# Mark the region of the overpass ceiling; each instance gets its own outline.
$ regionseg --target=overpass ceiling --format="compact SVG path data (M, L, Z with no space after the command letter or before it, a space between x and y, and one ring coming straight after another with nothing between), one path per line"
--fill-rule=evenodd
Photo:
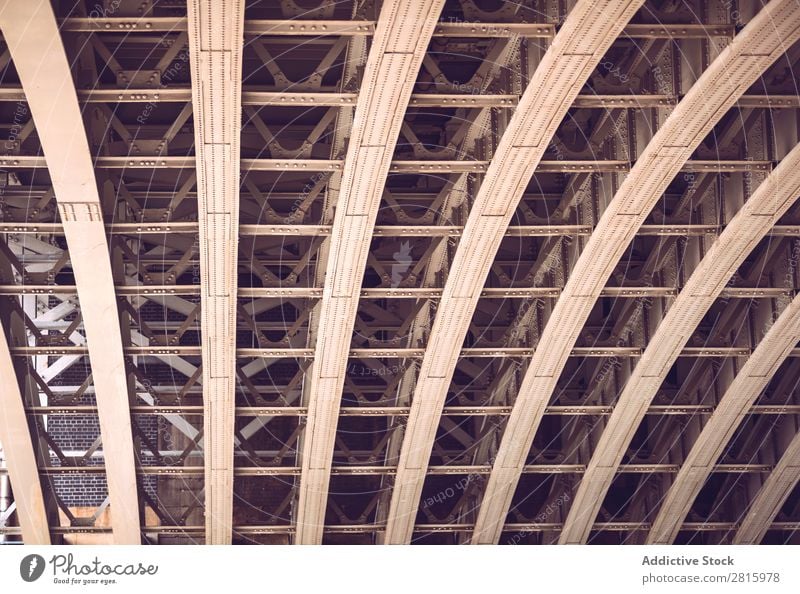
M24 18L0 2L0 317L7 350L0 348L0 380L19 384L0 397L0 541L133 542L137 515L143 543L466 543L476 541L547 544L571 540L563 529L587 514L574 539L594 543L800 542L800 493L796 457L800 428L800 336L782 333L780 354L760 344L800 290L800 206L793 191L757 192L762 184L797 183L772 173L800 141L798 3L718 0L607 2L628 24L592 23L582 0L232 1L244 11L224 13L205 0L114 1L30 1ZM705 102L689 93L732 44L745 57L738 86L681 131L669 114ZM663 537L649 534L674 486L688 501ZM756 377L735 422L725 418L724 401L740 373ZM38 58L19 31L29 19L42 31L54 20L59 32ZM735 262L722 284L691 294L704 268L715 261ZM729 225L746 225L744 215L762 223L749 245L719 239ZM703 302L697 323L668 327L670 307ZM70 70L44 82L29 73L59 54ZM71 127L87 137L88 154L52 141ZM702 463L702 486L690 474L702 443L713 443L720 454ZM764 10L783 16L756 36L746 29ZM131 476L131 447L137 492L108 488ZM599 503L585 498L602 474ZM661 341L676 348L657 366ZM39 116L51 100L63 117ZM537 401L517 397L541 382ZM79 202L88 213L84 222L66 204ZM631 377L648 390L624 392ZM736 249L726 260L713 247ZM219 517L205 517L206 500Z

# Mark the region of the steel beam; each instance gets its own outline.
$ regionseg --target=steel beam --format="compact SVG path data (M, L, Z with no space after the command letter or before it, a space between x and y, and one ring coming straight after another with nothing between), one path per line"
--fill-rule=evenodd
M115 289L118 295L129 297L167 295L196 296L201 294L201 287L197 285L118 285ZM239 298L256 298L271 297L294 298L322 298L322 288L304 287L239 287L237 294ZM362 298L377 299L437 299L442 296L443 288L388 288L380 287L364 289L359 293ZM481 292L481 297L502 299L549 298L559 297L561 287L526 287L512 288L484 287ZM647 297L668 297L677 295L679 288L643 286L628 286L624 287L605 287L600 297L632 298ZM76 294L76 287L72 285L0 285L0 296L19 295L65 295ZM769 298L792 293L792 289L776 287L726 287L720 295L724 297L749 299L758 298Z
M252 90L244 88L242 92L242 105L259 106L275 106L338 107L355 105L358 93L326 91L274 91ZM191 101L191 88L171 87L158 89L129 87L125 89L107 88L78 89L79 101L87 103L157 103L174 102L183 103ZM469 108L498 107L515 108L520 96L508 94L419 93L411 95L410 107L452 107ZM573 103L573 108L590 109L639 109L672 107L678 103L679 97L670 95L637 93L624 95L592 94L577 95ZM741 108L785 109L800 107L800 96L776 93L772 95L743 95L736 103ZM22 87L1 86L0 91L0 102L26 101Z
M339 354L348 358L374 359L385 358L410 359L419 359L424 357L427 351L423 348L382 347L344 349ZM274 348L242 347L234 350L235 358L277 358L312 359L319 356L319 352L309 348L278 347ZM124 354L139 357L145 356L170 357L202 356L203 352L202 347L189 345L167 346L124 346ZM11 348L11 355L18 357L43 356L80 356L92 353L88 347L80 345L69 345L65 346L19 346ZM505 347L483 348L468 347L455 350L454 356L465 358L527 358L533 354L532 349L525 347ZM603 357L634 358L642 356L642 349L635 347L573 347L565 356L570 357ZM750 355L750 349L743 347L686 347L678 351L677 356L700 358L710 357L719 358L746 357ZM796 357L800 356L800 348L790 351L789 356Z
M399 132L417 74L444 2L440 0L389 0L383 4L362 84L342 176L342 184L333 225L327 273L319 317L315 360L311 370L308 397L308 422L303 439L302 466L297 513L297 544L321 543L327 501L328 487L340 399L347 363L347 354L355 321L362 276L366 264L371 236Z
M47 0L32 0L28 2L3 1L0 5L0 26L22 83L50 173L69 250L81 307L94 383L96 387L99 418L104 453L113 463L108 467L107 477L114 542L118 544L140 544L140 518L129 407L129 397L120 326L102 210L90 152L69 64L52 7Z
M245 22L244 33L249 36L288 36L309 37L374 35L379 24L368 20L294 19L253 19ZM62 29L72 32L152 32L175 33L187 30L187 19L179 17L112 17L86 18L72 17L61 21ZM557 32L555 26L547 23L497 23L452 20L437 22L433 35L438 37L483 38L499 38L517 35L530 38L553 38ZM622 37L648 39L706 39L710 37L732 37L735 32L734 25L682 24L629 24L621 32Z
M314 237L331 235L332 225L296 224L240 224L239 236L260 237L274 237L291 236ZM187 221L161 222L154 221L145 223L109 223L104 226L110 234L138 235L181 234L197 234L200 226L195 222ZM373 230L375 236L386 237L461 237L465 227L457 225L398 225L376 225ZM506 237L590 236L593 231L592 225L554 225L510 225L505 232ZM645 224L638 229L638 236L695 236L718 235L723 230L719 225L701 224ZM0 222L0 233L21 234L47 234L64 235L63 227L60 223ZM769 236L800 236L800 225L776 225L769 232Z
M160 526L141 526L141 532L149 536L159 536L184 537L192 539L203 537L204 526L178 526L162 525ZM233 527L238 536L281 535L292 535L297 531L292 525L237 525ZM341 524L337 525L325 525L324 534L366 534L380 532L386 528L384 524ZM439 523L435 524L420 524L414 527L416 533L466 533L474 531L474 525L470 523ZM505 525L509 533L553 532L561 529L562 524L555 522L516 522ZM594 529L612 532L648 531L650 527L649 522L599 522L594 525ZM716 522L700 523L685 523L684 529L695 532L726 532L736 529L737 524L733 522ZM110 532L108 528L100 526L67 526L53 529L54 534L102 534ZM800 522L775 522L769 527L774 530L796 531L800 529ZM0 534L17 535L21 533L18 527L0 527Z
M245 0L222 2L211 0L191 0L187 3L198 192L198 216L200 225L201 329L204 418L205 512L206 544L230 544L232 539L234 416L236 377L236 301L237 279L243 29Z
M137 405L131 407L131 413L137 415L174 415L202 416L204 407L195 405ZM558 416L611 416L614 407L601 405L550 405L545 410L545 415ZM305 416L308 408L289 406L270 407L266 406L236 407L235 412L236 417L285 416ZM442 415L469 416L509 416L512 406L491 405L467 406L445 406ZM378 405L379 406L357 406L340 408L340 416L408 416L411 407ZM679 415L683 416L708 415L713 413L714 407L710 405L650 405L646 414L657 415ZM72 415L95 414L97 410L96 406L86 405L60 406L59 405L27 407L26 413L37 415ZM786 404L784 405L754 405L748 412L753 415L775 415L800 414L800 405ZM76 390L68 386L54 386L51 391L58 393L67 393ZM153 386L151 390L159 391L159 386ZM273 392L279 391L280 387L272 387ZM265 386L255 388L267 391Z
M583 0L574 7L535 72L502 138L473 205L447 278L414 391L409 419L403 439L398 470L387 519L385 544L400 544L410 542L431 450L449 385L457 364L458 356L493 260L517 205L533 172L539 165L552 136L584 83L624 26L642 4L641 0L612 0L599 3Z
M773 0L756 16L714 61L698 80L651 140L605 211L571 273L566 285L547 322L523 381L494 463L477 519L473 543L495 543L498 539L531 444L570 352L615 265L621 258L642 223L691 154L718 121L735 103L738 98L800 35L800 14L793 0ZM585 480L586 498L572 502L573 519L580 513L583 520L579 527L576 523L560 536L563 542L581 542L588 532L585 526L592 526L586 510L602 503L603 486Z
M196 158L181 156L137 156L97 156L93 162L98 169L145 170L157 169L178 170L194 169ZM392 174L486 173L490 162L477 160L415 160L403 159L392 161L389 170ZM295 158L279 159L263 158L255 159L240 159L241 171L276 171L314 173L339 171L345 166L339 159L309 159ZM538 160L536 173L621 173L629 171L631 167L628 161L610 159L580 160ZM773 165L770 161L731 160L687 160L680 169L687 173L720 173L769 171ZM0 166L9 169L45 168L46 164L44 157L25 155L0 158Z
M237 466L234 470L235 477L300 476L302 469L296 466ZM204 475L204 466L161 466L149 465L139 467L136 472L141 476L165 476L200 477ZM396 474L397 470L395 466L353 465L332 466L331 474L337 476L383 476ZM477 475L488 475L492 469L490 465L451 465L429 466L428 476ZM582 464L542 464L538 465L526 465L523 469L523 474L580 474L586 471L586 466ZM615 471L619 474L629 473L636 474L651 474L655 473L678 474L680 470L679 464L622 464ZM44 476L73 475L96 475L106 472L102 465L90 466L48 466L39 468L40 474ZM712 466L712 472L739 474L745 473L756 474L768 473L773 470L772 466L764 464L719 464ZM0 469L0 475L5 474L5 469Z

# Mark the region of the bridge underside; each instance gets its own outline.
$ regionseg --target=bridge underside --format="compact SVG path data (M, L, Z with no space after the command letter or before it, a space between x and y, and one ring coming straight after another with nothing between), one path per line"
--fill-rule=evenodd
M708 117L712 127L648 213L619 212L644 218L631 242L619 239L621 256L610 269L592 271L606 282L598 296L579 294L592 308L560 371L538 426L523 441L522 472L507 510L483 501L488 482L506 476L497 456L519 392L537 348L546 356L545 327L601 219L650 142L699 78L763 10L789 10L783 21L800 17L800 4L779 0L684 0L646 0L598 60L533 170L513 170L526 144L498 152L503 133L516 133L514 112L576 2L551 0L264 1L230 2L244 7L243 46L233 17L202 0L188 19L186 0L32 2L31 19L56 19L61 37L41 51L65 53L74 83L54 90L53 102L76 94L97 186L75 212L62 188L64 165L40 128L62 124L33 110L43 91L28 81L10 32L0 39L0 321L8 350L0 349L0 381L18 384L0 399L0 542L107 543L131 533L131 518L139 517L143 544L291 544L298 540L328 544L381 544L405 507L414 510L412 544L470 543L480 513L496 515L500 544L557 544L590 463L622 393L669 309L730 222L800 139L800 42L788 41L731 108ZM686 344L668 370L657 369L660 384L639 425L622 427L628 438L588 537L588 543L643 544L685 462L735 379L772 325L800 291L800 203L793 202L748 253L697 326L671 329ZM764 389L726 435L701 438L724 443L672 543L800 543L800 440L800 337L787 337L794 348L762 374ZM504 155L500 179L518 176L524 189L498 245L473 260L455 257L470 238L472 208L495 155ZM432 362L432 327L444 305L472 319L453 369ZM95 287L85 279L92 268L112 271L103 316L119 321L107 334L122 337L122 363L99 352ZM109 497L107 477L134 476L113 419L128 419L137 492ZM82 250L74 219L85 216L105 249ZM420 477L411 500L393 505L395 477ZM324 502L323 527L302 526L308 501ZM406 440L427 422L436 429L430 451ZM429 43L421 61L404 42L413 19L420 19L414 40ZM443 406L427 406L437 399L417 385L447 387ZM359 91L411 93L407 105ZM2 16L8 2L0 2L0 30L27 25ZM372 72L391 73L392 84L365 80ZM336 350L318 330L346 340ZM771 497L762 489L776 484L788 494ZM206 500L225 518L205 518ZM332 451L318 445L335 428ZM356 251L367 264L350 274ZM120 496L139 512L123 514ZM214 462L203 454L213 440Z

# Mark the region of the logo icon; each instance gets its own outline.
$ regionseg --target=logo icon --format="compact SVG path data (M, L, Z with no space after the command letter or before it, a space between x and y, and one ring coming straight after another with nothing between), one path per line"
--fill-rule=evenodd
M33 582L41 577L45 569L45 561L43 557L37 554L31 554L24 557L20 563L20 575L25 582Z
M398 288L405 278L407 272L411 266L413 259L411 255L411 247L410 242L403 242L400 247L400 250L393 254L394 259L394 263L391 268L391 288Z

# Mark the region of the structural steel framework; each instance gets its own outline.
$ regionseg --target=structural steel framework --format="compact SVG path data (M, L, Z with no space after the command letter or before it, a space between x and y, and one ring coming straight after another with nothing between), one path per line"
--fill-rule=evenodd
M649 158L641 158L643 176L636 178L633 171L604 215L613 214L614 201L620 203L616 226L613 218L609 228L623 228L626 217L635 223L642 212L652 206L680 165L712 129L719 115L727 110L740 94L757 80L761 73L783 53L786 43L793 44L800 36L800 14L793 2L774 2L765 7L717 58L700 78L648 146ZM576 533L581 541L587 537L593 522L580 519L593 514L585 512L584 505L596 511L626 446L651 397L678 356L685 338L679 329L696 325L711 305L720 285L707 282L715 276L700 263L696 288L689 279L686 307L679 296L664 316L664 340L657 330L619 397L612 416L593 455L593 459L582 482L560 538L561 543L573 542ZM779 218L780 210L798 191L797 183L783 171L775 173L781 190L776 192L775 183L766 185L762 206L758 190L745 205L743 215L753 212L760 224L767 217ZM726 255L739 255L731 267L715 268L714 273L724 271L732 274L746 254L748 235L741 233L730 245L724 244ZM593 254L588 248L582 256ZM790 158L788 167L795 165Z
M344 0L69 0L0 1L0 405L0 542L185 544L738 543L797 543L800 532L800 90L800 2L796 0Z
M800 480L800 470L797 461L800 454L800 432L792 440L776 466L762 486L739 527L733 539L733 544L757 544L762 541L774 520Z
M8 349L5 331L0 328L0 372L4 387L0 417L0 439L4 446L7 463L7 472L16 487L14 501L16 513L25 543L43 545L50 544L50 535L42 489L38 469L38 462L35 456L21 395L17 386L14 365Z
M408 543L411 539L427 466L450 381L457 365L459 347L463 343L480 296L480 291L517 205L556 129L576 95L623 27L643 3L629 0L596 3L588 0L575 6L534 73L501 139L473 203L444 288L417 381L402 450L386 531L387 542Z
M789 351L800 339L800 316L798 309L800 298L796 297L771 327L731 385L694 445L669 491L648 535L648 543L670 544L679 531L691 504L712 471L714 463L727 441L744 417L743 409L754 402L769 380L769 372L775 370L785 359Z
M640 422L645 410L654 397L657 387L685 344L685 338L674 332L674 328L690 327L698 324L756 244L793 203L800 189L800 177L796 173L800 160L800 146L794 148L745 203L694 271L680 294L665 315L621 395L606 429L608 435L623 439L625 428ZM718 419L726 416L725 410L730 400L723 397L683 465L681 474L660 511L657 525L667 517L673 500L681 491L681 484L688 481L687 472L695 476L700 473L694 460L697 455L715 460L729 440L730 428L721 431ZM606 464L600 461L613 460L615 447L601 441L595 453L598 461L587 473L587 477L602 476ZM775 356L774 343L762 342L749 358L747 365L756 365L763 351ZM706 476L699 481L692 497L684 490L687 499L694 499ZM778 349L778 353L787 353L796 345L796 341L787 348ZM766 386L762 386L750 397L753 401ZM665 362L664 353L672 354ZM747 376L738 374L744 383ZM581 513L578 508L573 508L575 514ZM627 416L634 415L633 423ZM619 458L611 464L620 464Z

